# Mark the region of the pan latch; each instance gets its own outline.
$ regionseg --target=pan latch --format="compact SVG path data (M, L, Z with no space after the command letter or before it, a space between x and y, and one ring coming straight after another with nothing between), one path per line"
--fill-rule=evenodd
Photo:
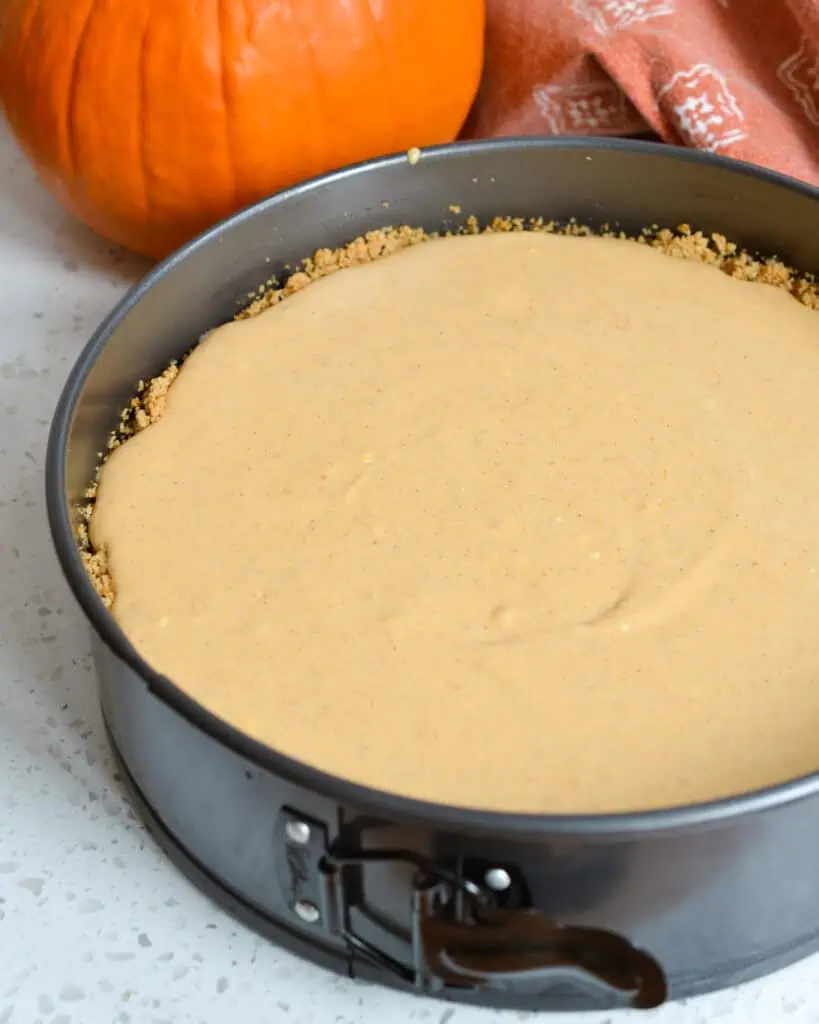
M536 999L560 982L593 991L610 1005L638 1009L655 1009L667 1000L667 983L662 968L654 958L617 933L605 929L558 924L536 909L491 888L492 874L477 882L464 871L465 862L444 865L408 849L353 849L327 841L327 830L319 823L285 810L276 825L280 838L279 876L290 911L303 925L317 928L343 941L352 957L393 975L419 991L431 994L457 990L489 991ZM357 905L355 894L362 891L361 874L370 864L401 863L415 868L410 894L410 925L406 961L389 954L358 934L351 924L351 912ZM498 870L513 878L517 871L510 866Z

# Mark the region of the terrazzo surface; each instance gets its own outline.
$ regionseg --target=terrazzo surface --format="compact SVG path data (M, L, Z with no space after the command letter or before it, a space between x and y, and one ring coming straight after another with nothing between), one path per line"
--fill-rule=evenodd
M503 1024L536 1019L532 1015L463 1009L350 983L305 964L267 944L217 910L168 864L136 819L116 781L99 717L86 627L60 575L48 538L43 501L43 459L48 423L64 379L89 334L119 296L145 272L147 264L102 242L58 210L0 127L0 1024L411 1024ZM726 1024L819 1023L819 960L814 959L741 989L670 1006L649 1014L554 1015L542 1018L556 1024L618 1024L638 1018L657 1024Z

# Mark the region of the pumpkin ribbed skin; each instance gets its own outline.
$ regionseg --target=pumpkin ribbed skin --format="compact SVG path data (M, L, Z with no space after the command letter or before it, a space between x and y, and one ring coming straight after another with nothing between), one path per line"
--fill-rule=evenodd
M1 0L0 5L0 99L12 131L54 196L102 235L152 257L162 257L212 223L258 198L308 177L364 158L454 139L466 117L478 85L483 55L484 0Z

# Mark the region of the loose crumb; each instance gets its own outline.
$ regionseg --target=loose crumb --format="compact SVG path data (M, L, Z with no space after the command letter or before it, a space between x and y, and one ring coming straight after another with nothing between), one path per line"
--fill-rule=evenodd
M410 164L413 165L417 164L421 158L421 150L417 147L411 147L407 152L407 159Z
M496 233L528 230L580 237L599 235L650 246L674 258L697 261L716 267L734 279L768 284L783 289L808 308L819 311L819 286L811 275L800 274L774 257L761 259L741 250L721 234L706 235L683 223L673 230L652 225L635 238L606 226L596 231L575 221L560 224L552 220L498 217L482 227L476 217L470 216L454 234ZM99 472L108 455L125 441L161 418L166 408L170 390L179 373L181 361L174 361L157 377L138 384L131 402L121 413L118 425L109 437L94 480L90 483L78 512L75 535L85 569L105 607L111 609L116 598L106 550L95 550L91 543L88 528L97 495ZM254 317L308 286L314 281L343 269L366 264L439 235L404 225L374 230L337 249L319 249L281 284L273 277L249 296L250 304L236 315L237 321ZM409 163L417 163L422 153L414 147L406 153ZM460 214L462 209L457 203L449 206L451 213Z

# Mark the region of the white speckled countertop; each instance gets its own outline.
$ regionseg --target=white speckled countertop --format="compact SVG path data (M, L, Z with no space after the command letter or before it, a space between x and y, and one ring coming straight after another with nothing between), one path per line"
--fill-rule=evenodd
M465 1009L347 982L298 961L256 937L210 904L162 856L135 817L115 780L99 717L85 624L64 584L50 546L44 510L42 468L48 423L64 379L90 332L124 290L147 269L147 264L106 244L58 210L0 126L0 1024L411 1024L502 1024L535 1019L533 1015ZM819 958L742 989L667 1007L642 1017L658 1024L772 1024L819 1024ZM583 1015L586 1024L620 1024L635 1015ZM543 1018L562 1024L582 1018L562 1014Z

